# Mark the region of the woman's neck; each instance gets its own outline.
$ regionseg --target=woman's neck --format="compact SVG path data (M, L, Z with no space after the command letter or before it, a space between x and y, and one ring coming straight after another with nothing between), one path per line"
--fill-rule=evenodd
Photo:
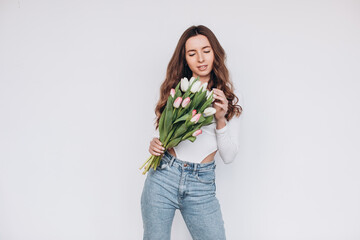
M203 77L199 76L199 80L200 80L202 84L208 82L209 82L210 78L209 76ZM194 78L195 76L195 78L198 76L193 75Z

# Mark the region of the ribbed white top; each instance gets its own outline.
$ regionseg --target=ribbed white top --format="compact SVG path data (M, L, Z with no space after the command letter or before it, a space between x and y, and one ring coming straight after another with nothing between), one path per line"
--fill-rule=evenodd
M220 129L216 129L216 122L214 117L213 122L209 125L201 127L202 133L198 136L194 142L187 140L180 142L174 149L177 158L184 161L191 162L200 163L204 159L210 154L217 150L223 162L227 164L232 162L235 158L238 152L239 148L238 142L239 126L239 119L234 116L230 121L226 121L226 126ZM159 132L160 131L156 130L153 136L155 137L159 137Z

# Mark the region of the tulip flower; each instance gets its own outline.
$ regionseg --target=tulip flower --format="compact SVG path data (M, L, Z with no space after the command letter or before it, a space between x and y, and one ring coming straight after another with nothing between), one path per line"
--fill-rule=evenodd
M205 117L207 117L215 114L216 113L216 109L212 107L208 107L204 110L203 115Z
M208 100L211 94L214 95L213 90L210 91L210 93L207 89L207 95L206 93L207 99ZM213 103L215 100L215 98L213 98L212 101Z
M173 105L174 108L179 108L180 105L182 101L182 97L177 97L174 102Z
M192 112L192 118L197 112L197 110L195 108Z
M186 92L189 86L189 82L187 78L185 77L181 79L180 87L183 92Z
M191 77L189 83L190 86L196 78L195 77Z
M202 133L202 130L200 129L197 130L191 135L195 137Z
M174 99L175 93L175 89L173 88L171 88L170 94Z
M184 108L189 104L191 100L190 97L185 98L182 102L182 107Z
M196 114L191 118L190 122L197 123L199 121L201 114L199 113L197 114Z
M200 87L199 91L203 92L204 91L209 91L207 90L208 82L204 82L206 83L203 83Z
M190 91L193 93L196 93L198 91L201 84L201 82L200 81L196 81L192 86Z
M201 127L208 125L213 123L213 115L217 111L212 106L211 100L214 101L213 95L213 91L209 92L207 83L202 84L198 77L191 77L190 82L185 76L177 84L176 88L171 88L167 102L159 120L159 139L166 150L177 146L182 141L188 140L194 142L197 136L202 133ZM143 174L149 171L150 167L156 170L159 165L163 155L163 154L159 155L151 155L143 164L140 169L144 168Z
M210 96L210 95L213 91L214 90L209 91L208 89L206 94L207 100Z

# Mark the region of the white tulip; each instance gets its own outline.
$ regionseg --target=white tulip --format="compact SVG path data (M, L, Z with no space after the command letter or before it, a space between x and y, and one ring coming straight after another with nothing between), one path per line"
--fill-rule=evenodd
M213 92L213 90L209 91L207 89L208 93L207 96L207 100L208 100L210 96Z
M195 77L191 77L189 83L190 86L196 78Z
M192 86L190 91L193 93L196 93L198 91L201 84L201 82L200 81L196 81Z
M203 113L203 116L206 117L210 116L216 113L216 109L212 107L209 107L205 109Z
M206 82L202 84L199 90L200 91L204 92L205 90L206 92L207 88L208 82Z
M185 77L181 79L180 87L183 92L186 92L189 86L189 82L187 78Z

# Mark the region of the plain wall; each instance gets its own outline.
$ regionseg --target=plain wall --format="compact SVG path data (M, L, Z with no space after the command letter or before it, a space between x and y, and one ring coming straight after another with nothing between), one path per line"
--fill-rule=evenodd
M149 155L148 148L153 129L155 105L159 96L159 88L165 76L166 68L181 34L188 26L202 24L208 26L216 35L227 53L227 64L237 92L242 95L244 112L241 116L239 138L241 149L235 161L226 166L217 155L217 196L221 205L228 239L261 240L346 240L360 239L360 155L359 151L360 93L360 1L327 1L249 1L113 1L44 1L0 0L0 240L89 240L142 239L142 229L140 198L145 177L139 168ZM172 239L180 240L192 239L178 210L172 228Z

